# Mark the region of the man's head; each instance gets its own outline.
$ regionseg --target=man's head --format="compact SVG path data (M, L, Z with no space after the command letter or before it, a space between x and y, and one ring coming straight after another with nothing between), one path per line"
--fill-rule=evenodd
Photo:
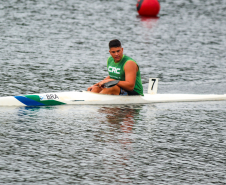
M114 60L116 63L120 61L122 59L123 55L123 48L121 46L121 42L119 40L115 39L113 41L112 39L109 43L109 52L114 59Z

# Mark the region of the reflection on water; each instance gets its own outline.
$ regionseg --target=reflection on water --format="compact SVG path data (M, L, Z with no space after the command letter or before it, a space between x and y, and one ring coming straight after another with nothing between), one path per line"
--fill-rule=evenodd
M132 132L132 128L135 123L136 117L139 113L142 108L142 106L139 106L141 107L134 109L132 106L130 109L130 106L122 106L120 107L103 107L97 111L101 113L102 114L106 114L107 121L114 127L114 126L119 129L125 133L130 133Z
M142 108L142 106L139 106L135 108L132 106L119 106L117 107L103 107L98 110L98 112L106 116L107 120L107 121L104 122L102 121L103 124L108 124L110 129L110 132L115 134L115 132L119 132L121 137L119 138L112 138L114 139L118 139L122 147L122 148L126 148L127 150L131 150L131 145L130 145L133 141L131 135L132 133L133 135L133 128L134 124L136 124L137 117L139 116L139 113Z
M38 106L40 107L36 106L38 107L18 107L18 114L19 118L20 116L22 117L28 115L26 116L32 117L36 115L37 116L39 112L39 111L44 109L46 110L50 110L57 109L53 106L48 106L50 107L46 106L42 106L44 107Z
M136 17L141 20L142 25L146 28L152 29L153 28L156 26L157 26L158 22L160 18L158 17L150 17L140 16L140 15Z
M96 136L96 133L94 138L106 145L103 150L101 155L105 156L102 162L107 173L115 176L120 178L114 178L114 182L120 183L132 183L131 179L128 176L129 171L125 169L130 167L131 161L131 154L134 153L133 144L135 141L135 133L133 133L134 127L138 120L140 116L140 112L143 108L143 105L128 106L130 105L121 106L123 105L117 106L104 106L98 109L98 113L104 118L100 120L100 124L106 129L100 130ZM111 159L107 158L110 157Z

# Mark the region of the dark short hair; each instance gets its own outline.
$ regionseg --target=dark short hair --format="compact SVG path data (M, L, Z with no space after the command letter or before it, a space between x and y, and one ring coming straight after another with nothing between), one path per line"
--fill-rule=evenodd
M109 43L109 49L113 47L121 47L121 42L117 39L113 39L115 40L111 40Z

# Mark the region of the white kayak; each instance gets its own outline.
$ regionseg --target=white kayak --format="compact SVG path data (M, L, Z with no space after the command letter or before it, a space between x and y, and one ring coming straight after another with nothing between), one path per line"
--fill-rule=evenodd
M148 104L152 103L173 102L182 102L205 101L219 101L226 100L226 94L221 95L211 94L157 94L158 79L151 78L149 82L148 94L144 94L144 96L138 95L131 96L113 95L108 95L84 91L80 92L75 91L65 92L58 92L37 94L23 95L18 96L0 97L0 106L41 106L58 105L62 105L66 104L70 105L83 104Z

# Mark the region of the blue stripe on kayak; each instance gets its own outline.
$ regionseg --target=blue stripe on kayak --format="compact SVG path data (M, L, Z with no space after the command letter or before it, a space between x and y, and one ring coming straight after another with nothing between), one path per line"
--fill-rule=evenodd
M13 96L22 103L26 105L27 106L43 106L46 105L39 102L35 101L23 96Z

